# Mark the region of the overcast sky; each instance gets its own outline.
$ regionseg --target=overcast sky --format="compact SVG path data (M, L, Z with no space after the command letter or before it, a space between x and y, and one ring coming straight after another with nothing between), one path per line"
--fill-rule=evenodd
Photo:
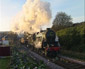
M73 17L73 22L76 23L76 22L80 22L84 21L84 11L85 13L84 9L85 11L84 3L85 5L84 0L43 0L41 1L46 1L50 3L51 5L52 14L52 18L50 24L50 26L57 13L58 12L62 12L60 11L65 12L69 15L71 15L72 19ZM26 1L27 0L0 0L0 31L5 31L10 30L11 21L14 16L16 16L17 13L22 10L22 7Z

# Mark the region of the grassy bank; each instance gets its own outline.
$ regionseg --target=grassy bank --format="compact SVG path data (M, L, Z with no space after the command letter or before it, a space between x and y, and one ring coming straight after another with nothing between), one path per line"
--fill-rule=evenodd
M57 31L56 33L59 38L59 41L61 45L63 50L65 49L66 50L75 51L76 52L85 53L85 24L82 24L77 26L71 27Z

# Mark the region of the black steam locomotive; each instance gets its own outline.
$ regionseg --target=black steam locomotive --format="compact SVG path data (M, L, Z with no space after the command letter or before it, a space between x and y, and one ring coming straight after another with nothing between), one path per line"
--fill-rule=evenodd
M42 50L45 55L49 57L56 57L60 50L60 46L59 42L58 37L57 37L55 32L49 28L45 31L42 31L34 34L29 37L31 37L30 40L31 42L29 43L33 44L33 46L39 50ZM27 41L26 42L22 39L22 40L25 44ZM29 38L28 37L28 39L29 39Z

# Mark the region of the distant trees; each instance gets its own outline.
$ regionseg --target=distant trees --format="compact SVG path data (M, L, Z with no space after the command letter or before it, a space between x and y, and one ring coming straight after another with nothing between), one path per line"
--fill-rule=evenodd
M53 22L52 30L53 29L55 31L62 29L66 27L72 26L72 20L71 16L68 15L64 12L58 12L58 13L55 18Z

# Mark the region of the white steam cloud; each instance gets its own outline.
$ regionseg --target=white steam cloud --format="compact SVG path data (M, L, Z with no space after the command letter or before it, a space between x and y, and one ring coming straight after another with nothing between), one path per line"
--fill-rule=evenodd
M15 32L19 33L26 32L32 33L37 32L41 31L40 30L40 27L44 25L48 24L51 18L51 12L50 7L50 3L41 1L42 0L27 0L25 4L24 3L23 8L21 12L14 18L12 27L12 31Z

